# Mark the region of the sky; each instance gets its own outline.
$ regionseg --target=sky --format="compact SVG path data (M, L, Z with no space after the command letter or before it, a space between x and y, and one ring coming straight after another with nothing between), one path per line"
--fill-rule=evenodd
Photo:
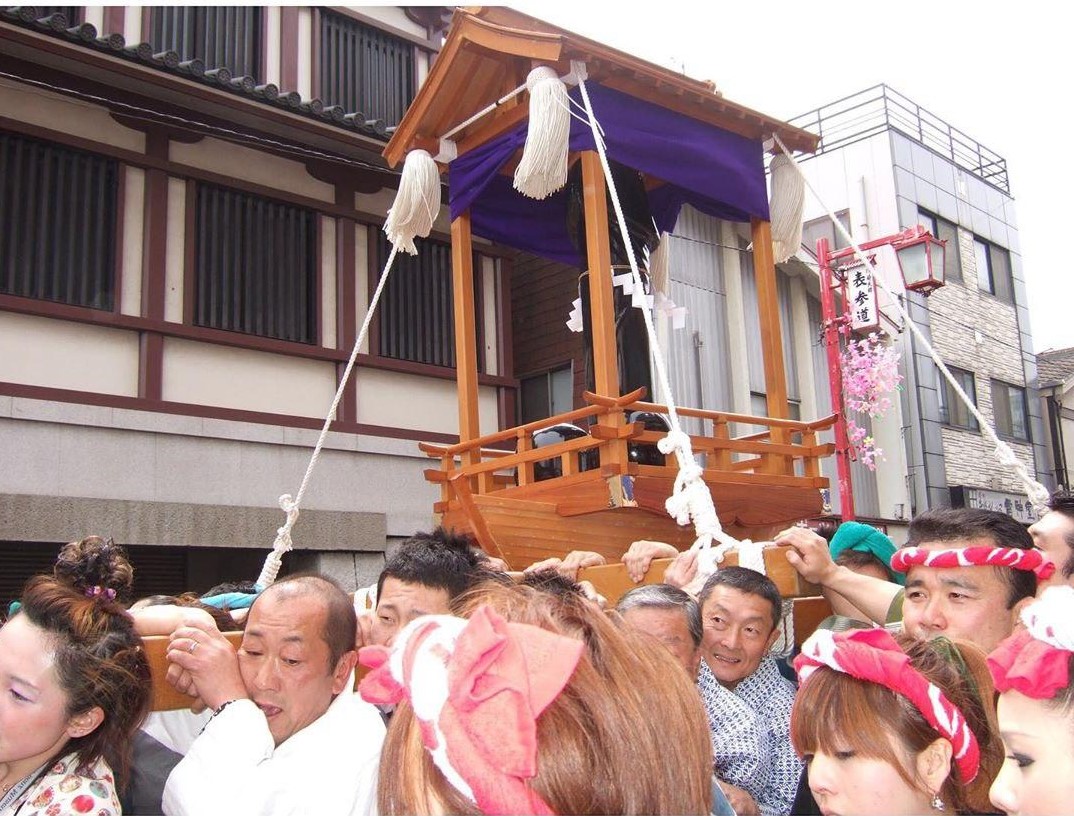
M617 0L514 0L509 6L695 78L713 80L726 98L784 120L883 82L1005 158L1016 208L1035 351L1074 346L1074 277L1066 266L1068 254L1055 238L1074 233L1074 160L1065 140L1071 133L1071 43L1061 4L1046 6L1037 0L1008 3L948 0L889 2L882 0L787 2L783 0L724 2L700 0Z

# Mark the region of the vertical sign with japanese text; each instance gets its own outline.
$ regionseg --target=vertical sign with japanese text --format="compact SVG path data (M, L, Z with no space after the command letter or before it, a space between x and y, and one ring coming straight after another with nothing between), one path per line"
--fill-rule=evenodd
M847 291L847 309L851 319L851 329L856 332L866 332L876 330L880 325L876 286L872 276L864 266L858 265L846 269Z

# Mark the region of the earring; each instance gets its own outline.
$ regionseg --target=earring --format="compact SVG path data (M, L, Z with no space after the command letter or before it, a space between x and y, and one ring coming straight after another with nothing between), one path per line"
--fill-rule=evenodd
M945 811L945 805L937 792L933 797L931 801L931 806L933 810L940 811Z

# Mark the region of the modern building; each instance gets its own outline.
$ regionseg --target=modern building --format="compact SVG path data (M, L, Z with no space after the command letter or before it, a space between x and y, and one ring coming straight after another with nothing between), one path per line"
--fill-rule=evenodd
M879 85L789 120L822 137L817 153L801 157L803 169L822 199L858 241L876 239L921 224L946 243L945 264L946 285L927 297L911 291L900 295L913 320L983 415L1038 480L1054 487L1047 455L1015 208L1005 160L984 145L885 85ZM904 379L898 428L886 427L884 447L895 458L877 471L880 517L908 517L925 509L951 505L1000 509L1028 523L1034 517L1015 474L998 463L974 416L959 401L918 340L901 326L896 311L881 298L882 327L901 350ZM848 245L818 203L807 193L802 257L810 266L817 237L826 236L835 247ZM903 286L891 253L877 255L886 281L898 290ZM903 477L907 505L898 498Z

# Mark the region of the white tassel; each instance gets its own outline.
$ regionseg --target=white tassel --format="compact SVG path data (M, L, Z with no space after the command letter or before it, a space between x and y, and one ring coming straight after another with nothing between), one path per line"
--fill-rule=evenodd
M403 252L413 255L417 254L414 237L428 237L441 206L441 191L439 170L434 160L426 150L416 149L407 154L402 171L399 187L393 205L389 211L383 228L390 242Z
M540 65L529 73L526 84L530 96L529 121L526 141L521 159L514 176L514 188L524 195L538 200L546 198L564 186L567 178L568 150L570 125L569 104L566 86L553 69Z
M796 253L801 245L802 233L802 218L804 203L804 182L789 158L781 154L774 157L771 162L771 187L770 218L774 257L776 263L784 262Z

